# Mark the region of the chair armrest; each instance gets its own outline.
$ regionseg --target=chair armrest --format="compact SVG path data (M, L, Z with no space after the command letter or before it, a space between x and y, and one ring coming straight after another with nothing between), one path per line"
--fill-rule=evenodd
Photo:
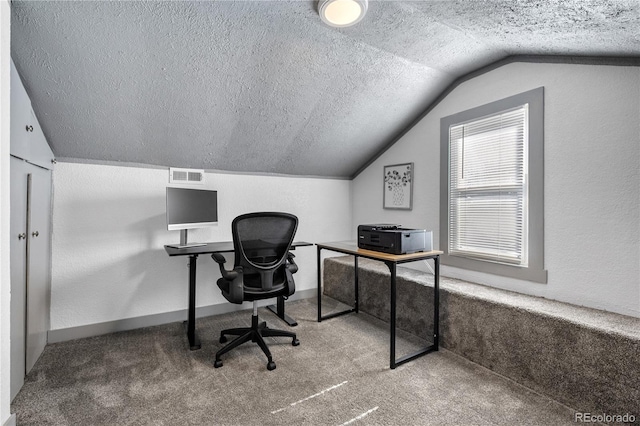
M294 260L293 260L295 256L293 253L289 252L287 255L287 263L286 267L292 274L297 272L298 271L298 267Z
M212 253L212 257L215 262L219 264L221 274L224 279L228 281L232 281L237 278L238 274L238 267L231 271L224 269L224 263L226 263L226 259L222 254L218 253Z

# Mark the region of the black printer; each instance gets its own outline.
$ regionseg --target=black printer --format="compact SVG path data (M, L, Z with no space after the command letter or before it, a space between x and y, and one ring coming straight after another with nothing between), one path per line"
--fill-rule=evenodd
M374 224L372 225L358 225L358 247L360 248L394 254L405 254L432 250L432 233L425 230L401 228L401 225L389 224Z

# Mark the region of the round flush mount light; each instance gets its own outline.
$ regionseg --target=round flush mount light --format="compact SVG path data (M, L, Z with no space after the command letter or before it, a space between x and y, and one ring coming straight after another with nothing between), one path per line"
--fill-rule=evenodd
M322 20L327 24L334 27L347 27L355 24L361 20L366 13L368 6L368 0L319 0L318 5L318 11Z

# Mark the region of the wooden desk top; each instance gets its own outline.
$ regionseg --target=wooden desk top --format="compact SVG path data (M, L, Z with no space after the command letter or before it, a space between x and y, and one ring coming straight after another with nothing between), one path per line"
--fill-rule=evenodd
M207 243L206 245L193 247L181 248L170 245L164 245L165 250L169 256L182 256L206 254L232 252L234 252L233 241L224 241L220 242ZM293 249L305 246L312 246L312 243L301 241L294 241L291 247Z
M443 254L443 252L438 250L434 250L426 252L419 252L399 255L381 252L358 248L358 247L355 241L343 241L339 242L319 243L315 244L321 248L348 254L355 255L376 260L396 262L397 263L401 263L409 261L419 260L432 258Z

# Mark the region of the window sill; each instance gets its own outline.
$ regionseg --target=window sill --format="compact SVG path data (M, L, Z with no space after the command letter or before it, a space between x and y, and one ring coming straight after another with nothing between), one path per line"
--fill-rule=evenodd
M526 268L491 262L483 261L445 254L440 257L442 266L443 265L485 273L497 275L528 281L539 283L546 284L548 279L548 275L547 270L530 266Z

